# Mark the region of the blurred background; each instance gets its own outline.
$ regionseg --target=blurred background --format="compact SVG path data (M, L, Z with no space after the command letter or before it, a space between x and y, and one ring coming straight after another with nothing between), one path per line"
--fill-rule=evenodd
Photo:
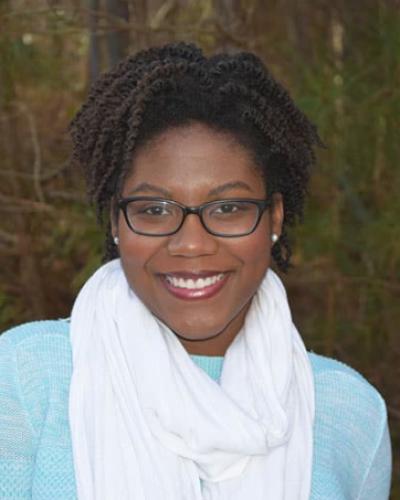
M295 244L294 267L285 278L295 320L310 350L340 359L363 373L379 390L387 401L396 462L392 498L400 499L399 471L400 431L400 194L400 6L397 0L203 0L0 0L0 331L27 320L68 317L74 297L85 280L101 262L102 233L87 202L80 172L69 169L70 146L66 128L97 75L137 49L176 40L196 41L208 53L218 49L255 51L289 90L300 107L317 124L328 149L319 151L304 222L291 233Z

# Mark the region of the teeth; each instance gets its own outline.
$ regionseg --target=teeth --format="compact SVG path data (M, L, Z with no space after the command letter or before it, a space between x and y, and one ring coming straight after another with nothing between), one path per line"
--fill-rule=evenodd
M225 273L221 273L216 275L205 278L199 278L195 280L191 279L176 278L176 277L169 275L166 276L167 281L175 287L181 288L192 289L201 289L213 285L217 282L221 280L225 275Z

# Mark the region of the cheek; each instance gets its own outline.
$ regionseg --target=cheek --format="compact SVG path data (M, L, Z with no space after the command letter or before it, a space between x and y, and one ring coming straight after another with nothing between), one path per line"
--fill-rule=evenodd
M236 242L232 244L232 252L241 258L247 270L252 269L256 272L265 273L267 267L269 266L271 258L271 246L268 237L268 231L264 224L260 225L254 233Z
M160 251L161 241L155 238L146 238L142 236L138 236L132 233L133 234L122 234L120 238L119 250L122 266L130 284L140 296L140 290L148 288L149 284L149 279L147 276L146 271L148 264L154 256Z

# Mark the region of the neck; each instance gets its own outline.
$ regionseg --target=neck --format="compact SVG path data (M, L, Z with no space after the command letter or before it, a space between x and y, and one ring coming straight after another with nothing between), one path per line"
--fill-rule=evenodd
M192 340L178 335L177 336L186 350L190 354L208 356L224 356L227 350L236 336L242 328L248 310L250 306L250 302L243 307L243 308L223 330L209 338Z
M210 356L224 356L231 342L227 343L221 341L218 337L204 341L208 344L204 345L203 346L203 342L196 341L195 342L181 338L179 339L186 350L189 354L197 355Z

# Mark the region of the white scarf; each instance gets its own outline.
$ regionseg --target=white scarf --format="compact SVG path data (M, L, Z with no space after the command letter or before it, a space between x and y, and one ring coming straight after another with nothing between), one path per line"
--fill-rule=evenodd
M69 405L74 462L79 500L307 500L310 494L314 408L314 390L311 366L302 340L293 324L284 288L276 274L269 270L252 302L243 327L225 354L220 385L196 365L173 332L153 316L129 287L118 259L100 268L86 283L77 298L72 313L71 325L73 368Z

